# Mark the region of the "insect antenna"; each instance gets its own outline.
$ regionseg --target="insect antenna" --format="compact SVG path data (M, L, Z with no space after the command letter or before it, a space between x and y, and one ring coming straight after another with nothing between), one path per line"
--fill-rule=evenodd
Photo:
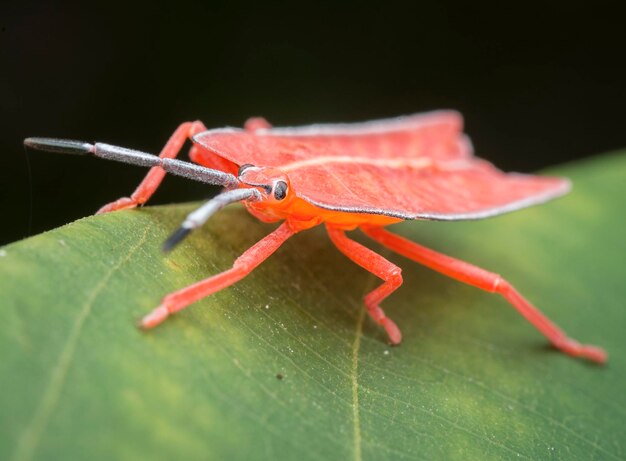
M169 252L177 245L193 230L201 226L214 214L228 204L243 200L261 200L261 194L257 189L251 188L242 188L227 191L220 194L208 201L188 215L182 224L164 243L162 248L164 252Z
M24 146L38 150L57 153L84 155L91 155L105 159L146 167L152 167L159 166L169 173L204 183L229 187L237 186L240 182L234 175L176 159L164 158L140 151L102 143L91 144L81 141L52 138L28 138L24 140Z

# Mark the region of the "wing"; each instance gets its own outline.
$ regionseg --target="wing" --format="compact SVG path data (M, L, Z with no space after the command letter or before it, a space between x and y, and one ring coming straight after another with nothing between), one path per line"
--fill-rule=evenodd
M210 151L239 165L247 163L265 167L276 167L288 173L291 184L298 196L319 207L341 212L379 214L406 219L429 219L446 220L477 219L492 216L543 202L563 194L569 190L569 182L564 179L501 172L486 161L473 157L470 140L462 133L462 118L456 111L439 111L424 114L356 124L315 125L292 128L269 128L248 132L236 129L209 130L195 136L193 141Z
M287 128L264 128L250 132L233 128L209 130L194 136L193 141L221 156L239 164L250 163L257 166L280 167L292 162L329 156L384 158L392 158L400 156L442 158L466 157L471 155L471 147L466 137L462 136L462 116L456 111L437 111L429 113L370 122L347 124L321 124Z

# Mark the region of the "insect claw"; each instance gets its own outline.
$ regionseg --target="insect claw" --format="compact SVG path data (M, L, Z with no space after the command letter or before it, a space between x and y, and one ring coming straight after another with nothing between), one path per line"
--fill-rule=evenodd
M129 197L123 197L113 202L103 206L95 213L98 214L102 214L107 213L113 211L117 211L127 209L131 209L136 207L139 205L136 201Z
M395 323L390 319L390 318L386 317L382 319L381 324L385 329L388 335L389 342L391 346L396 346L400 344L402 340L402 336L401 332Z
M605 363L608 359L608 354L601 348L593 346L585 346L587 350L587 358L597 363L601 364Z
M598 347L589 345L582 345L579 350L578 355L581 357L599 364L603 364L607 361L608 357L607 353L602 349Z
M138 324L139 328L145 330L150 329L158 325L164 321L169 315L169 311L165 305L160 305L152 311L141 319Z

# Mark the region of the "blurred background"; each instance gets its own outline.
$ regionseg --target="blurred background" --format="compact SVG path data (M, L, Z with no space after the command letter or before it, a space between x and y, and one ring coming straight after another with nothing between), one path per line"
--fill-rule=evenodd
M53 136L108 142L156 153L181 121L202 119L208 127L239 126L251 115L263 115L276 125L358 121L443 108L459 109L466 117L466 126L478 153L504 169L528 172L626 146L626 79L624 63L625 42L622 16L601 2L546 2L534 6L527 2L497 6L467 2L441 1L396 3L364 0L360 2L259 2L135 3L119 7L110 2L85 2L81 7L49 1L3 2L0 8L0 156L1 245L93 213L100 205L130 193L146 172L142 169L98 160L24 151L21 140L28 136ZM168 177L151 204L203 199L209 192L206 186Z

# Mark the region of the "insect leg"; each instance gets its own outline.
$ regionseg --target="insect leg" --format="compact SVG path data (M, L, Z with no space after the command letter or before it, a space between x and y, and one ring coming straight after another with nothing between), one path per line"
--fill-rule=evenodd
M379 304L402 284L401 269L373 251L348 238L343 230L329 226L326 228L332 241L338 249L354 262L383 280L384 283L366 295L364 301L368 312L374 321L384 327L392 344L400 344L402 337L401 332L395 323L386 316Z
M236 259L231 269L225 271L165 296L159 306L141 320L140 327L145 328L151 328L161 323L171 314L176 312L199 300L225 288L242 279L278 249L286 240L297 232L290 227L286 221L284 223L249 249Z
M166 173L162 168L157 166L150 169L146 176L131 195L130 197L123 197L100 208L97 213L102 213L135 207L144 204L154 193L162 181ZM206 130L206 127L199 121L182 123L176 130L170 138L158 156L164 158L175 158L180 151L186 140L198 133Z
M248 119L245 123L244 127L247 132L251 132L253 133L259 130L264 129L269 129L273 127L265 118L261 117L253 117Z
M489 272L471 264L437 252L422 246L379 227L362 227L365 234L386 247L404 256L450 277L488 292L500 294L514 307L559 350L573 357L581 357L603 364L607 358L606 352L602 349L595 346L581 344L569 337L526 299L507 281L497 274Z

